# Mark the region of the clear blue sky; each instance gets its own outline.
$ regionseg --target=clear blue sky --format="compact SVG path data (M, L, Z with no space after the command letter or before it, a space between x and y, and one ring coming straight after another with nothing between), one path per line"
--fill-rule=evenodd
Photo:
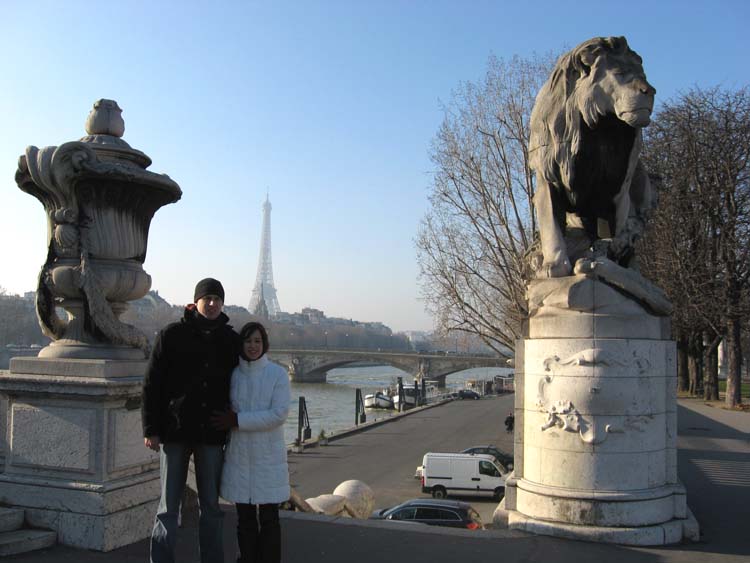
M247 305L257 269L262 205L268 187L272 204L274 274L281 308L290 312L311 305L330 315L385 323L397 330L432 328L419 296L414 240L427 203L430 175L429 145L442 119L441 105L460 82L482 77L490 53L502 57L561 51L593 36L624 35L644 59L644 66L662 101L694 85L736 87L748 84L750 3L741 0L683 1L366 1L227 2L157 1L98 2L6 0L0 4L0 172L0 285L13 294L33 289L46 253L46 222L41 204L14 185L17 159L27 145L56 145L82 137L84 121L94 100L111 97L121 105L126 125L125 140L154 159L151 170L168 174L182 186L183 200L158 211L152 223L145 267L159 293L173 303L191 302L194 282L208 274L224 281L229 304Z

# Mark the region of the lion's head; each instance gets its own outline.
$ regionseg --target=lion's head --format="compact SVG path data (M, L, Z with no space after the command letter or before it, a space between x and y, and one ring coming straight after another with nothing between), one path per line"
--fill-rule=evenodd
M581 123L593 130L602 116L612 115L632 128L639 129L648 125L654 102L655 89L647 82L639 55L630 49L624 37L602 37L588 40L560 58L550 77L538 94L531 120L531 166L550 183L560 187L571 188L574 160L581 147Z

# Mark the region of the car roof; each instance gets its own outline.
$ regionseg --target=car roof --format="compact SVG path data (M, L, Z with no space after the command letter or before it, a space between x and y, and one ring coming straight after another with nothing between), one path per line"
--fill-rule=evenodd
M449 453L439 452L429 452L424 455L450 457L450 458L470 456L474 458L483 459L494 461L494 456L490 454L475 453L467 452L459 452L457 453L453 452Z
M402 507L420 507L440 508L463 509L470 509L472 508L470 504L462 501L443 499L411 499L389 509L390 510Z

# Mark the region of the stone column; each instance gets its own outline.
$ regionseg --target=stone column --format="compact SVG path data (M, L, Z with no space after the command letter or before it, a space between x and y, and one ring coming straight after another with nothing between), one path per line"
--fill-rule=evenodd
M678 482L676 464L676 371L675 344L670 338L668 317L653 315L640 304L592 276L578 275L561 278L531 281L528 289L530 311L526 338L518 342L516 362L522 377L517 376L515 466L512 478L507 481L505 504L509 527L544 534L596 541L640 545L675 543L698 532L687 507L684 487Z
M49 360L34 358L13 358L10 371L0 374L0 393L7 400L5 442L9 445L0 479L0 503L24 509L27 522L33 526L57 531L60 544L106 551L143 539L150 534L159 494L159 457L143 445L140 415L140 390L146 361L104 360Z
M148 232L152 216L162 206L180 199L181 188L167 176L145 170L152 163L147 155L131 147L121 138L125 129L119 106L112 100L98 100L87 120L85 138L56 147L28 147L19 160L16 181L20 188L42 202L48 221L48 252L37 282L36 309L42 331L54 341L34 358L11 358L10 372L0 372L0 430L4 430L0 453L0 503L23 509L30 525L56 530L59 543L106 552L149 536L160 492L158 456L144 447L140 418L141 388L149 345L144 335L119 319L128 302L147 294L152 280L142 268L146 255ZM66 319L57 315L60 307L66 310Z

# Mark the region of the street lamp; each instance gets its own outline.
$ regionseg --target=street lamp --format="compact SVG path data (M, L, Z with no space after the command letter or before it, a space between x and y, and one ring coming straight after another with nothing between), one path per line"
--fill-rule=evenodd
M328 330L324 331L325 341L325 347L327 350L328 346Z

